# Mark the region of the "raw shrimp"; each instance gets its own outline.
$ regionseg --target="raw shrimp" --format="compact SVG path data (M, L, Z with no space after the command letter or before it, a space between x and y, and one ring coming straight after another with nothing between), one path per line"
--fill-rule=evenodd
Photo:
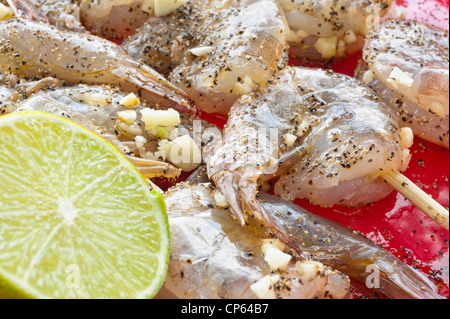
M357 71L356 76L364 80L383 97L387 104L391 106L398 115L401 126L410 127L416 135L439 145L449 148L449 32L417 22L388 20L373 30L370 34L364 50L363 62Z
M229 109L242 94L248 93L257 86L264 86L278 68L286 63L285 54L288 26L281 8L272 0L216 0L212 1L192 0L172 14L161 18L153 17L141 27L139 32L124 43L124 47L132 57L143 61L169 77L172 82L187 92L196 102L200 109L208 113L228 114Z
M136 93L142 98L166 108L170 107L183 111L193 108L191 99L179 89L170 83L154 70L147 66L128 57L119 46L107 40L86 34L58 30L54 27L36 22L13 18L0 24L0 71L10 72L19 76L28 78L41 77L54 77L65 81L69 84L77 84L83 82L89 84L106 84L117 85L126 91Z
M163 136L159 138L149 133L147 123L143 119L144 113L148 107L144 102L131 108L123 105L124 93L107 86L96 86L78 85L80 86L62 88L40 92L18 104L16 111L42 111L65 117L98 134L113 144L130 160L146 178L163 177L175 179L179 177L181 170L163 161L164 157L157 156L159 142ZM178 124L171 133L175 134L172 139L182 135L193 135L193 123L196 119L193 115L182 113ZM213 142L215 138L211 138L207 141L199 141L199 147L207 148L208 144ZM204 121L201 124L201 129L207 130L213 126Z
M344 273L364 284L368 285L390 298L403 299L415 298L420 299L446 299L438 294L436 286L422 273L406 265L387 251L359 234L346 227L322 217L312 214L292 203L262 192L260 199L265 208L286 231L299 240L299 244L302 250L311 254L318 261ZM372 276L379 273L379 277Z
M297 58L306 58L312 60L328 60L341 57L361 50L364 44L364 38L370 28L377 23L377 19L384 16L388 13L390 6L395 2L392 0L336 0L317 1L303 0L276 0L282 7L286 15L291 31L288 38L291 54Z
M7 0L9 4L14 11L16 16L29 20L37 21L45 23L49 23L61 30L66 30L80 32L86 32L80 21L80 10L77 1L71 0Z
M409 147L412 143L412 132L402 134L394 117L386 106L372 90L356 79L328 71L304 68L287 68L279 72L267 88L242 97L233 107L224 131L224 143L216 147L208 162L208 174L227 199L233 213L244 226L246 222L245 212L276 231L287 242L292 241L257 200L258 188L275 177L281 177L275 186L276 194L291 200L298 198L306 198L313 203L325 206L339 205L356 206L380 200L392 192L392 188L377 177L382 173L406 168L410 159Z
M182 184L170 190L164 195L170 223L171 235L171 255L165 288L178 298L237 299L273 298L294 298L298 299L315 298L343 298L347 295L349 287L348 277L317 262L308 259L305 253L301 258L294 256L286 268L279 272L274 272L266 261L263 252L263 240L272 238L269 233L257 225L250 225L245 229L240 227L224 208L217 207L215 196L217 194L211 184L201 184L193 186ZM276 252L285 256L290 256L282 251Z

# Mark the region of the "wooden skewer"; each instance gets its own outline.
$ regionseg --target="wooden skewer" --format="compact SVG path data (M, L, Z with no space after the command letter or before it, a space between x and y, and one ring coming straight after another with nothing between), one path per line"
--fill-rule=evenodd
M384 180L420 209L437 223L449 231L449 211L442 206L410 180L398 171L392 171L381 176Z

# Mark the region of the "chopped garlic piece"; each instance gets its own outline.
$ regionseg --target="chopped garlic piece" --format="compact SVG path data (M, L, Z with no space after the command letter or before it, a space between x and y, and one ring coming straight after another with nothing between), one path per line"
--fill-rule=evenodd
M292 256L281 251L281 250L274 248L267 250L264 259L268 264L272 271L285 271L290 262L292 258Z
M194 55L199 57L208 55L212 52L213 48L214 47L208 46L204 46L206 47L199 47L191 49L190 52Z
M216 190L214 194L214 197L216 204L219 208L228 208L229 206L229 204L224 195L218 190Z
M289 134L289 133L284 136L285 145L286 143L287 147L289 147L293 146L297 140L297 136L292 134Z
M413 86L414 80L411 76L397 67L395 67L387 80L387 82L391 84L393 87L398 89L401 86L410 88Z
M300 125L298 127L296 133L297 137L301 138L302 137L306 134L310 127L309 123L306 121L302 121Z
M136 120L137 119L137 115L136 111L132 110L126 110L117 113L118 117L118 119L122 122L129 124L133 124Z
M366 84L368 84L372 82L374 78L374 74L373 71L369 70L365 72L362 79Z
M7 20L13 16L14 14L12 10L9 6L5 6L4 4L0 3L0 21Z
M125 97L122 99L121 99L119 103L123 106L133 108L139 105L140 104L140 100L138 99L134 93L131 93Z
M147 141L147 139L145 137L141 136L136 136L135 139L137 146L140 147L144 146L144 145Z
M292 256L283 252L287 246L283 242L278 239L264 239L262 246L262 251L265 257L265 260L273 271L281 271L286 270L287 267L292 258Z
M158 145L158 151L164 152L166 157L168 161L177 167L187 172L192 171L199 167L201 163L202 159L202 155L200 149L193 139L189 135L185 135L175 139L172 141L165 140L161 141Z
M277 238L272 238L268 239L264 239L262 240L263 244L262 245L262 250L264 254L268 249L276 248L282 251L284 251L286 247L286 244Z
M175 11L180 7L187 3L189 1L187 0L154 0L154 11L156 16L159 17L165 16Z
M266 276L250 286L250 288L256 295L259 299L274 299L276 298L275 287L274 287L280 279L280 275L276 275L272 276Z
M287 41L290 42L296 43L300 42L310 35L309 34L302 30L295 31L291 29L287 37Z
M347 43L353 43L357 41L357 38L353 30L350 29L344 33L344 41Z
M297 262L295 266L297 271L302 277L304 280L309 281L313 280L317 275L318 272L323 272L324 268L323 264L314 261L300 262L301 261Z
M242 95L251 93L255 87L255 84L250 76L245 76L244 79L239 79L236 83L234 89L237 94Z
M318 52L323 56L321 57L328 59L332 58L336 55L338 42L338 38L335 36L333 37L325 38L319 38L315 44L314 46L317 51Z
M414 135L412 129L408 127L405 127L400 130L400 145L402 149L407 148L411 148L413 144L414 140Z

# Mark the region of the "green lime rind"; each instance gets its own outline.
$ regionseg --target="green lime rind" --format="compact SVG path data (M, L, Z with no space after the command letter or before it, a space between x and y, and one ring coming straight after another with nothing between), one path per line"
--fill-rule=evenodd
M0 117L0 129L5 126L9 127L16 122L23 122L27 120L37 120L60 124L64 126L69 126L78 133L83 133L88 138L97 142L109 155L113 154L128 173L132 174L145 190L145 195L152 209L152 216L158 221L160 244L160 249L157 255L158 264L157 271L150 285L144 289L136 291L137 298L144 299L153 298L161 288L164 283L167 273L170 254L170 234L168 217L166 213L166 206L163 198L159 193L149 190L147 182L139 172L114 146L99 136L80 126L66 119L50 114L42 112L22 112L11 114ZM5 271L0 262L0 298L52 298L52 296L48 296L41 294L35 289L15 275ZM102 298L108 298L108 296L102 296Z

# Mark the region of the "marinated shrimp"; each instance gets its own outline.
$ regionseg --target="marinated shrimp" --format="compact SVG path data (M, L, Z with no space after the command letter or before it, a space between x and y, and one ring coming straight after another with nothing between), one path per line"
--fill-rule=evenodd
M208 144L214 142L216 137L210 134L207 139L203 132L210 131L209 133L220 132L216 127L204 121L198 120L195 116L185 113L180 113L172 109L168 110L154 110L152 106L145 103L133 104L127 104L128 96L123 92L108 86L95 86L79 85L72 87L67 87L42 91L17 104L15 112L28 111L41 111L65 117L98 134L118 148L138 169L146 178L163 177L174 179L178 178L182 169L192 170L199 166L202 160L201 151L207 156ZM176 145L179 142L181 150L188 154L181 154L183 162L177 162L168 154L166 145ZM193 141L195 120L199 121L199 135L205 137L205 140ZM194 161L195 152L199 153L197 162ZM166 163L171 160L173 165ZM193 145L189 145L190 140ZM165 144L165 149L161 144Z
M303 251L310 253L318 261L324 264L342 272L364 284L369 285L389 298L400 299L414 298L419 299L446 299L438 294L437 286L422 273L405 264L381 247L349 228L319 216L311 214L297 205L268 194L262 193L260 199L267 211L271 213L274 219L290 234L299 240L299 244ZM379 271L379 277L374 279L372 275Z
M226 198L233 213L244 226L246 222L246 212L274 230L287 242L292 241L257 200L258 190L266 181L279 177L275 187L276 194L291 200L304 197L311 202L325 207L335 205L358 206L382 199L392 192L392 188L377 177L383 173L406 168L411 158L408 148L412 145L413 133L407 130L401 132L391 112L372 90L356 79L328 71L304 68L287 68L279 72L267 88L242 97L233 107L224 131L224 142L217 146L208 161L208 174Z
M182 91L170 83L154 70L147 66L128 57L119 46L109 41L92 35L58 30L54 27L42 23L12 18L0 24L0 71L10 72L19 76L29 78L36 78L53 77L63 80L69 84L85 83L90 84L103 84L116 85L125 91L134 92L144 99L148 100L165 108L172 108L183 111L194 109L191 99Z
M370 29L377 23L379 19L387 14L395 1L391 0L338 0L333 1L275 0L283 7L290 29L288 40L291 47L290 52L295 58L304 58L315 61L341 58L349 54L360 51L364 45L364 39Z
M449 32L414 21L404 21L388 20L377 27L369 34L367 43L364 50L363 61L356 73L357 77L364 80L376 91L380 94L385 101L397 114L401 126L411 128L417 136L442 146L449 148Z
M285 252L282 246L265 229L253 224L244 229L229 214L226 208L217 206L215 188L208 183L191 186L183 184L169 190L164 196L170 223L171 235L171 255L165 288L179 298L236 299L275 298L280 299L343 298L348 294L349 280L345 275L309 258L306 254L302 256L292 256ZM278 254L290 260L279 270L273 270L274 266L270 262L269 254ZM268 254L269 249L275 250ZM274 246L270 245L273 240Z
M13 9L17 16L25 18L29 20L39 21L52 24L61 30L67 30L80 32L84 32L88 31L93 34L114 41L121 41L135 33L136 28L140 26L153 15L164 16L186 2L187 0L114 0L103 1L83 0L8 0L8 2Z
M172 14L161 18L153 17L140 28L138 33L130 38L124 43L124 47L132 57L143 61L169 77L172 82L190 95L196 102L200 109L208 113L228 114L229 109L242 94L249 92L258 86L264 86L278 68L285 63L286 38L288 34L288 26L281 8L272 0L234 0L230 1L218 0L211 1L191 0Z
M198 298L212 296L216 298L253 298L253 291L248 287L270 272L261 239L272 238L270 232L252 222L244 229L237 227L237 222L228 215L227 203L221 200L222 194L208 182L201 179L201 183L188 185L182 184L169 190L165 195L171 227L172 245L172 253L165 288L180 298ZM333 279L333 290L322 290L321 295L331 298L345 297L347 288L346 279L335 270L340 271L390 298L442 299L433 283L422 273L408 266L379 246L348 228L322 217L314 215L284 199L261 192L259 199L261 203L277 222L295 238L303 253L300 257L305 259L297 265L311 265L318 262L333 275L327 279ZM309 281L302 280L303 283L315 283L311 291L303 291L311 288L307 286L296 287L301 291L290 296L283 288L279 297L290 297L295 298L314 297L323 283L319 277L313 275ZM294 271L293 275L300 279L305 279ZM181 208L179 202L187 203Z
M5 74L0 72L0 115L1 115L13 112L16 108L16 104L20 102L20 101L29 97L33 94L42 90L43 89L49 89L59 87L63 85L59 80L52 78L46 78L36 81L27 81L16 76L8 73Z

